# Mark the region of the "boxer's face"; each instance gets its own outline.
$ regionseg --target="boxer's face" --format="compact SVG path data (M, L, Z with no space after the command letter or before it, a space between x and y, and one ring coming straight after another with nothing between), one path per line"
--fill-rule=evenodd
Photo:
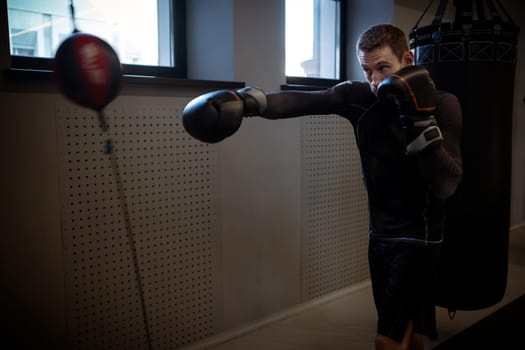
M390 46L384 46L368 51L358 51L358 57L366 79L370 84L372 91L375 92L380 82L386 77L394 73L404 67L413 64L413 55L411 51L406 51L401 61L399 59L393 52Z

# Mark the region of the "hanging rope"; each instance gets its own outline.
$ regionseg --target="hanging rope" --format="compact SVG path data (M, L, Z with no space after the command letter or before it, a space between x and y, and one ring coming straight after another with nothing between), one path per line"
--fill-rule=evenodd
M113 142L109 134L109 127L107 121L103 112L101 111L98 115L101 130L108 136L104 144L104 153L108 155L110 160L114 182L116 184L122 217L124 220L126 234L128 241L134 269L136 283L136 287L138 291L147 345L147 350L152 350L152 343L143 287L136 247L135 237L132 230L132 225L122 179L118 163L118 157L115 155Z

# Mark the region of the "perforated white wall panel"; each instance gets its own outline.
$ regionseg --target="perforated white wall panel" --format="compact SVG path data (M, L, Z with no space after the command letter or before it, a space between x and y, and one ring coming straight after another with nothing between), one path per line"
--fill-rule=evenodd
M144 295L153 349L173 349L203 338L214 333L217 316L217 280L219 276L216 250L219 230L217 207L216 152L214 147L194 140L184 133L181 123L181 110L188 100L177 98L142 98L138 103L131 97L112 104L106 111L129 208L132 230L135 236L138 261L144 288ZM58 137L60 156L63 237L68 321L74 349L146 349L146 335L130 250L109 158L102 150L106 136L101 133L95 112L82 108L64 106L56 112L60 128Z
M220 242L218 147L196 141L185 133L181 124L181 111L188 100L182 98L123 98L112 104L106 111L128 205L132 230L134 234L152 345L154 349L174 349L207 337L221 330L222 303ZM61 105L57 111L62 223L67 307L66 313L72 349L147 349L147 340L131 253L109 157L102 151L107 136L101 132L94 111L69 105ZM302 231L301 252L301 279L304 301L347 286L369 277L366 260L368 215L366 195L361 177L360 163L351 125L344 119L333 116L304 117L301 122Z
M313 116L302 120L302 203L303 207L302 258L302 283L303 299L308 300L350 285L368 278L367 252L368 244L368 202L362 179L359 154L354 139L353 129L349 121L337 116Z

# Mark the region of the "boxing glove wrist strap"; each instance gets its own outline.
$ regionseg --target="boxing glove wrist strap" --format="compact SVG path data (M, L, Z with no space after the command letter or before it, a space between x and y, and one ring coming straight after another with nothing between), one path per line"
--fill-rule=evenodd
M428 147L432 145L439 144L443 139L442 133L437 125L430 125L422 131L419 135L406 145L406 155L412 155L420 153Z
M258 88L249 86L241 89L237 90L237 92L244 100L244 116L248 117L251 116L259 116L263 115L266 110L267 106L267 99L265 94L263 90Z

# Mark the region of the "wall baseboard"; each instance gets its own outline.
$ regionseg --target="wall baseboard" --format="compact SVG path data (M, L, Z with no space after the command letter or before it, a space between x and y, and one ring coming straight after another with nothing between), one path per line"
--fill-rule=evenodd
M516 231L520 231L520 230L524 232L525 232L525 223L519 223L521 224L517 224L510 227L510 230L511 232Z
M515 241L520 240L525 240L525 223L522 223L517 225L513 225L509 230L509 240L511 244Z
M317 306L322 305L346 295L355 293L365 288L369 288L371 284L369 278L353 285L314 299L278 313L262 319L248 325L226 331L209 337L197 342L190 344L179 349L180 350L197 350L206 349L210 347L225 343L234 339L239 338L264 327L277 322L281 320L286 319L298 314L309 310Z
M225 331L209 337L197 342L184 346L179 350L199 350L222 344L250 333L274 323L291 317L295 315L331 301L346 295L352 294L364 288L370 287L370 280L368 279L337 291L312 300L257 321L251 324ZM509 241L525 239L525 223L515 225L509 228Z

